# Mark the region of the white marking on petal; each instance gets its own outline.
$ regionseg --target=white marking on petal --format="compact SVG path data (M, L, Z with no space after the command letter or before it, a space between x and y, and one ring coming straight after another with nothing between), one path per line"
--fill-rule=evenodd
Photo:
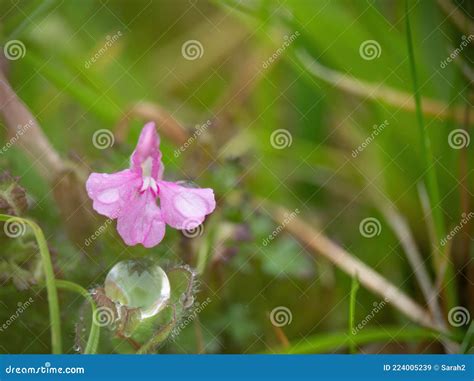
M143 178L147 177L151 177L153 162L153 161L152 157L148 157L141 165L142 169L142 176Z
M156 181L151 177L144 177L140 191L141 192L143 192L150 188L152 189L156 196L157 193L158 195L158 187Z
M150 177L150 185L155 194L159 193L158 192L158 187L155 180L154 179Z
M149 188L150 184L150 179L152 178L148 177L144 177L143 180L142 186L140 190L142 192L143 192Z
M112 188L113 189L108 189L98 195L97 198L100 202L108 204L118 201L119 197L120 197L118 189Z

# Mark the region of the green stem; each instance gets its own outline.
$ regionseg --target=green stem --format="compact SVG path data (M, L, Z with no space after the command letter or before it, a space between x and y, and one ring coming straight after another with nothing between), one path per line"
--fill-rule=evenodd
M354 341L352 340L355 335L354 332L355 309L357 291L359 288L359 283L356 275L352 279L351 290L350 294L349 323L349 336L351 339L349 346L350 353L352 354L356 353L356 346Z
M215 240L215 223L219 220L218 216L214 215L208 222L205 229L206 230L206 234L201 244L197 254L197 262L196 266L198 274L203 274L206 268L209 257L211 247L211 243Z
M7 223L15 223L23 225L27 224L33 230L39 249L43 266L45 277L48 301L49 309L49 314L51 326L51 342L53 354L60 354L62 351L61 336L60 317L57 292L53 268L49 251L45 237L40 227L34 222L30 220L12 216L0 214L0 221L4 221Z
M96 324L94 317L96 313L96 305L93 299L88 291L79 285L75 283L69 281L63 280L56 280L56 286L59 288L65 289L76 293L82 295L85 299L89 301L91 307L92 313L91 327L88 340L83 354L95 354L97 351L100 335L100 326Z
M426 177L427 185L430 196L430 200L437 236L437 243L443 238L445 233L444 218L440 208L440 197L436 172L434 164L434 157L432 152L430 139L425 129L421 100L416 69L411 29L409 18L409 9L408 0L405 0L405 16L407 35L408 54L411 74L412 75L414 96L416 108L416 113L421 139L422 158L424 162L424 166L426 171Z

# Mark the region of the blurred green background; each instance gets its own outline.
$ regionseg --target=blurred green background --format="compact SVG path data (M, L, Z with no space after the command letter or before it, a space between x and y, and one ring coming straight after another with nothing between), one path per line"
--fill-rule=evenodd
M462 129L468 138L473 123L472 108L473 52L471 40L450 63L442 64L472 32L472 4L466 1L409 1L416 68L424 112L425 129L434 156L425 163L413 96L403 1L174 1L142 0L26 1L0 0L0 44L19 39L26 48L21 59L6 60L5 72L12 87L37 119L47 138L63 159L82 172L114 172L126 168L143 123L157 115L170 114L194 139L181 154L176 153L183 141L172 136L158 118L166 180L187 180L216 191L218 209L207 219L202 236L190 239L168 227L164 242L152 249L125 246L115 231L115 221L89 246L83 240L106 221L90 210L78 215L77 210L91 205L61 203L76 183L56 188L45 179L17 144L0 155L1 169L10 173L26 191L29 207L22 215L34 219L44 231L53 259L56 276L90 288L103 284L107 272L116 262L133 257L151 257L160 263L187 263L201 270L197 301L212 300L176 338L159 346L158 353L235 353L284 352L305 344L304 352L347 352L349 316L358 325L382 298L360 286L352 316L349 311L352 278L312 250L309 244L279 229L274 240L264 241L279 225L271 218L273 205L285 208L377 271L425 308L426 302L399 236L394 233L386 208L394 207L409 229L433 283L440 279L439 299L445 322L452 307L461 307L472 316L474 302L470 222L442 249L433 235L433 218L424 206L427 171L436 171L440 202L430 208L440 211L446 235L470 210L472 198L472 146L453 147L450 132ZM48 307L33 239L27 235L20 242L2 236L0 252L0 324L8 319L21 301L35 300L0 336L0 353L50 353ZM438 339L400 336L419 326L388 304L360 331L379 337L357 345L357 351L372 353L441 353L446 350ZM65 352L73 353L83 301L80 297L59 291ZM115 143L105 150L92 145L94 132L106 128L114 133ZM277 306L290 310L291 322L280 327L272 325L271 314ZM433 258L437 249L448 257L449 279L441 276ZM447 329L471 348L468 323ZM374 217L378 223L376 236L361 235L361 221ZM100 353L115 352L103 331ZM352 152L377 130L381 132L358 154ZM464 24L455 23L453 9L464 16ZM12 138L2 123L2 142ZM284 129L281 145L274 140L279 129ZM184 50L191 40L198 53ZM368 40L375 51L361 50ZM146 101L146 111L132 108Z

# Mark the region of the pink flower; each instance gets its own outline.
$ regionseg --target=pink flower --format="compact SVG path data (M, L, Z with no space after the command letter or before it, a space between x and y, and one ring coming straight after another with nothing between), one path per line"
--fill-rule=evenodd
M216 205L213 190L209 188L202 189L185 187L182 183L168 182L162 180L164 169L161 159L162 155L159 149L160 141L153 122L145 124L141 132L137 146L131 157L131 165L129 169L110 174L102 173L92 173L85 184L89 196L93 201L93 209L99 213L112 219L117 219L117 230L126 244L131 245L141 244L148 248L155 246L161 242L165 233L165 223L176 229L185 230L194 229L204 221L206 215L212 213ZM159 199L160 205L156 204Z

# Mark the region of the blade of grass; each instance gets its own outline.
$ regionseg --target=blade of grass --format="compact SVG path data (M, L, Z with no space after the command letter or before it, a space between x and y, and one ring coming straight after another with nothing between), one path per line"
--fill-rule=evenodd
M347 75L339 71L322 65L302 46L298 47L296 43L294 47L288 48L285 52L279 59L279 61L284 61L289 65L294 68L295 72L310 86L315 87L318 92L322 88L315 82L315 78L323 82L328 83L338 88L351 94L373 100L391 106L411 112L415 111L416 106L410 94L402 90L397 89L378 82L369 82L361 79L356 76ZM451 119L458 122L462 122L464 113L462 107L456 105L453 109L453 112L447 112L449 105L440 100L423 97L424 108L423 112L429 117L433 117L437 119ZM215 2L226 10L233 13L233 15L255 27L249 20L249 16L256 17L258 20L263 21L259 16L254 14L248 9L240 4L230 3L226 4ZM256 28L255 34L268 44L268 38L271 34L269 28L261 28ZM270 46L275 50L279 48L279 41L271 41ZM291 28L296 28L293 24L286 25Z
M349 336L351 339L349 346L349 350L351 354L356 354L356 343L352 340L355 336L354 332L354 328L356 300L357 292L359 288L359 283L356 274L352 279L351 289L350 296L349 321Z
M408 0L405 0L405 15L407 39L408 52L410 69L413 83L413 93L415 101L416 115L420 133L421 141L421 148L422 158L426 172L426 178L429 195L430 195L431 205L438 241L442 239L444 235L444 218L440 208L440 199L437 176L434 164L435 164L429 136L425 128L421 102L421 97L418 83L412 38L411 28L409 18L409 9Z
M400 327L386 327L382 328L366 328L353 337L348 336L346 332L337 332L333 333L316 335L308 338L301 343L294 344L288 348L282 348L281 353L296 354L324 353L337 351L347 347L353 342L357 345L361 345L381 342L386 343L389 341L397 341L395 342L405 341L413 343L431 339L437 340L442 336L430 330L418 328L414 328L400 329Z
M352 276L357 275L360 282L364 287L381 296L390 304L408 317L413 321L428 328L443 331L443 328L434 322L430 314L422 307L395 285L356 257L331 240L321 231L313 228L305 221L301 218L297 216L291 222L285 225L286 231L298 240L304 244L305 248L315 255L321 255L327 259L344 272ZM261 205L264 206L263 210L278 224L285 224L284 220L291 212L287 209L280 206L276 207L269 202L264 200L255 206L260 209Z
M53 354L59 354L62 352L60 319L57 292L53 268L47 243L41 228L34 222L30 220L18 217L0 214L0 221L3 221L7 223L18 223L24 226L27 225L31 228L35 236L39 249L44 270L48 301L51 332L51 342Z
M209 237L206 237L203 241L198 251L197 256L197 272L202 275L204 271L207 263L209 251L210 249L209 241Z
M460 32L464 34L469 35L474 33L474 24L471 19L469 19L461 10L462 8L460 4L459 9L451 0L437 0L440 7L453 24Z
M117 105L107 97L107 95L97 93L90 87L78 80L79 74L72 75L62 68L47 62L30 49L24 58L24 62L31 66L35 72L40 73L57 88L68 94L89 111L96 115L102 122L109 124L115 123L121 115L122 111L122 106Z
M461 345L460 353L464 354L468 352L471 346L472 341L474 336L474 321L471 321L471 323L468 329Z
M440 248L440 243L445 235L445 225L444 218L440 206L441 202L440 197L434 157L429 136L425 128L421 102L421 98L416 69L412 35L409 17L409 0L405 0L405 16L409 62L413 85L413 89L416 108L416 115L420 133L422 157L424 164L427 186L436 233L436 246L433 251L437 273L446 259L444 253ZM447 302L450 307L456 305L456 292L454 287L455 282L448 281L445 283ZM452 267L448 262L448 267L446 273L446 279L450 280L454 278L454 272Z
M25 5L27 6L20 11L22 12L16 12L13 16L9 16L4 23L4 29L7 35L6 40L10 40L17 39L24 34L24 32L27 28L32 26L36 24L36 20L43 16L50 11L53 6L57 3L57 0L45 0L40 3L36 2L32 2ZM25 17L26 14L29 17ZM16 8L20 9L19 7Z
M295 59L287 59L287 62L300 72L302 69L313 77L324 82L328 83L341 90L353 95L370 99L407 111L412 112L417 110L417 106L410 93L393 88L381 83L371 82L365 81L329 68L322 65L316 60L305 50L299 49L295 53L289 52L289 56ZM426 116L431 117L462 122L464 116L464 112L462 106L453 106L451 111L448 104L436 99L424 97L422 98L424 107L423 112ZM312 79L307 82L312 85Z
M63 280L56 280L56 286L63 289L74 292L78 294L83 296L90 304L92 312L91 328L85 350L84 349L84 354L93 354L97 353L98 346L100 337L100 326L96 322L94 317L96 313L96 305L93 299L88 291L79 285L75 283L69 281Z
M219 219L215 217L210 219L209 220L206 226L206 234L198 250L197 255L197 261L196 266L198 274L203 274L206 268L208 262L212 247L212 243L215 243L216 227L216 223Z

